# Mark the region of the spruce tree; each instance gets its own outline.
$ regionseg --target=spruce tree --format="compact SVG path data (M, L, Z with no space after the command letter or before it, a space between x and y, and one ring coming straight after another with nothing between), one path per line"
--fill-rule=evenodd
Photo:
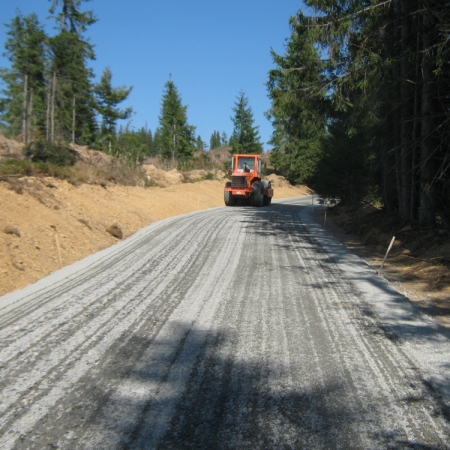
M200 135L198 135L195 142L196 149L201 151L205 150L206 145L204 141L202 139Z
M258 132L258 127L253 125L254 122L252 110L248 104L248 100L242 91L237 98L234 109L232 108L234 115L231 119L234 125L233 133L230 140L233 154L239 153L244 154L257 154L263 151Z
M48 41L51 52L51 59L48 77L47 104L47 139L51 141L60 140L82 143L90 143L93 139L96 125L95 120L92 79L93 75L92 70L87 66L87 61L95 58L93 47L82 35L89 25L93 24L96 20L91 11L83 12L79 10L80 5L83 0L53 0L49 11L53 14L60 28L60 32ZM61 11L57 14L55 8L61 4Z
M144 144L145 148L145 155L148 156L154 156L153 151L153 136L151 130L149 130L146 125L145 127L141 127L141 128L137 133L141 142Z
M184 160L191 159L195 150L195 127L187 123L187 106L182 105L180 96L173 81L169 80L165 85L165 89L162 100L161 113L159 117L161 133L161 152L160 154L163 159L170 159L174 162L176 160Z
M286 54L282 56L272 51L272 58L277 67L269 72L268 89L272 104L270 110L265 114L272 122L274 129L272 137L269 143L273 145L270 159L272 164L290 181L294 183L314 183L321 152L321 145L326 129L326 105L324 87L325 83L322 73L323 65L315 45L315 38L313 34L314 22L300 14L290 19L291 35L286 47Z
M47 97L48 115L48 140L52 141L59 140L83 143L91 142L95 131L95 118L92 80L93 76L92 70L87 66L87 60L94 58L92 47L78 35L64 30L49 40L49 44L51 51L51 59Z
M225 147L229 145L228 137L226 132L222 132L222 134L220 140L220 145L221 147Z
M4 91L5 97L1 101L1 120L7 127L9 134L13 136L21 135L23 142L28 142L43 133L45 122L45 47L46 35L35 14L23 18L20 14L14 18L8 26L8 38L5 44L6 54L12 65L10 70L3 69L0 75L6 87Z
M100 82L94 86L94 90L96 98L96 108L98 112L102 117L101 134L107 140L109 147L115 136L117 120L126 120L132 115L132 108L120 109L116 106L125 100L131 92L132 87L128 88L124 86L120 87L113 87L111 81L112 77L112 73L110 69L106 68L103 73Z
M57 7L61 4L61 11L55 16L60 25L60 29L63 30L70 31L71 33L80 34L86 30L88 26L96 22L96 19L92 11L80 11L80 6L83 1L90 1L88 0L50 0L52 5L49 11L54 16Z
M152 156L156 156L164 154L163 153L163 140L162 131L160 127L157 127L153 135L152 148Z
M214 131L211 136L210 141L210 149L212 150L221 147L221 142L220 135L218 131Z

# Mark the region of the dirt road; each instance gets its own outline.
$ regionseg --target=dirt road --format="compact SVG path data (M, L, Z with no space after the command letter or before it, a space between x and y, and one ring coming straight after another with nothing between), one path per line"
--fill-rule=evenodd
M447 333L425 317L360 261L350 255L309 219L308 197L302 199L279 201L267 208L216 208L163 220L143 229L126 240L55 273L32 286L0 298L0 350L2 390L0 408L0 448L128 449L163 448L449 448L450 440L448 416L450 368L450 343Z

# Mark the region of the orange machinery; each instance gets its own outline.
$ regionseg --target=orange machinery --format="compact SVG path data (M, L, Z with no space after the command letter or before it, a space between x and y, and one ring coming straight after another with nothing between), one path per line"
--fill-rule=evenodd
M270 181L266 180L262 180L262 167L263 163L260 155L248 154L235 154L232 158L232 165L230 170L231 180L226 183L224 190L224 200L226 206L235 206L239 199L248 199L251 206L259 207L265 205L270 205L273 195L273 191Z

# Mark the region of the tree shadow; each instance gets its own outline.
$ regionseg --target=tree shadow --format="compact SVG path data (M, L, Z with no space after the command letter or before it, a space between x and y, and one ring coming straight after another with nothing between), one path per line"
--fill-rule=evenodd
M382 414L380 406L389 396L381 400L364 394L365 402L349 401L354 394L352 385L336 376L313 373L307 378L288 374L287 368L279 367L276 358L255 359L251 351L235 353L239 337L230 332L197 330L186 323L171 323L176 335L184 337L180 340L150 341L144 336L135 339L133 344L142 348L141 362L127 372L117 373L116 382L140 386L147 395L135 400L127 394L121 397L106 391L95 414L88 419L87 425L107 435L113 430L117 437L117 449L233 449L237 448L260 449L284 448L288 449L319 448L407 448L434 449L443 448L438 436L431 430L425 438L413 428L406 430L398 426L403 420L389 422ZM417 395L396 399L391 406L392 412L406 405L420 411L430 405L424 396ZM168 353L155 351L150 359L148 351L156 346L174 350ZM113 421L104 415L117 412ZM103 371L111 377L110 370L106 365ZM128 410L127 415L117 413Z

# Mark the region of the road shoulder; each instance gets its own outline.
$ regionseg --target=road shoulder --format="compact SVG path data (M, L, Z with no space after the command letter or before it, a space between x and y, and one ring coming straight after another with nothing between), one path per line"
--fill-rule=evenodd
M376 315L380 330L384 333L387 338L395 342L411 358L412 370L420 370L422 382L433 390L444 403L444 411L450 411L450 339L450 332L448 328L442 326L422 308L413 302L392 283L386 277L377 275L377 268L369 263L365 258L361 257L351 248L342 243L330 232L331 226L329 220L325 221L325 208L313 208L308 206L299 213L299 218L311 234L330 256L330 260L339 265L339 269L361 291L361 299L366 308L369 315Z

